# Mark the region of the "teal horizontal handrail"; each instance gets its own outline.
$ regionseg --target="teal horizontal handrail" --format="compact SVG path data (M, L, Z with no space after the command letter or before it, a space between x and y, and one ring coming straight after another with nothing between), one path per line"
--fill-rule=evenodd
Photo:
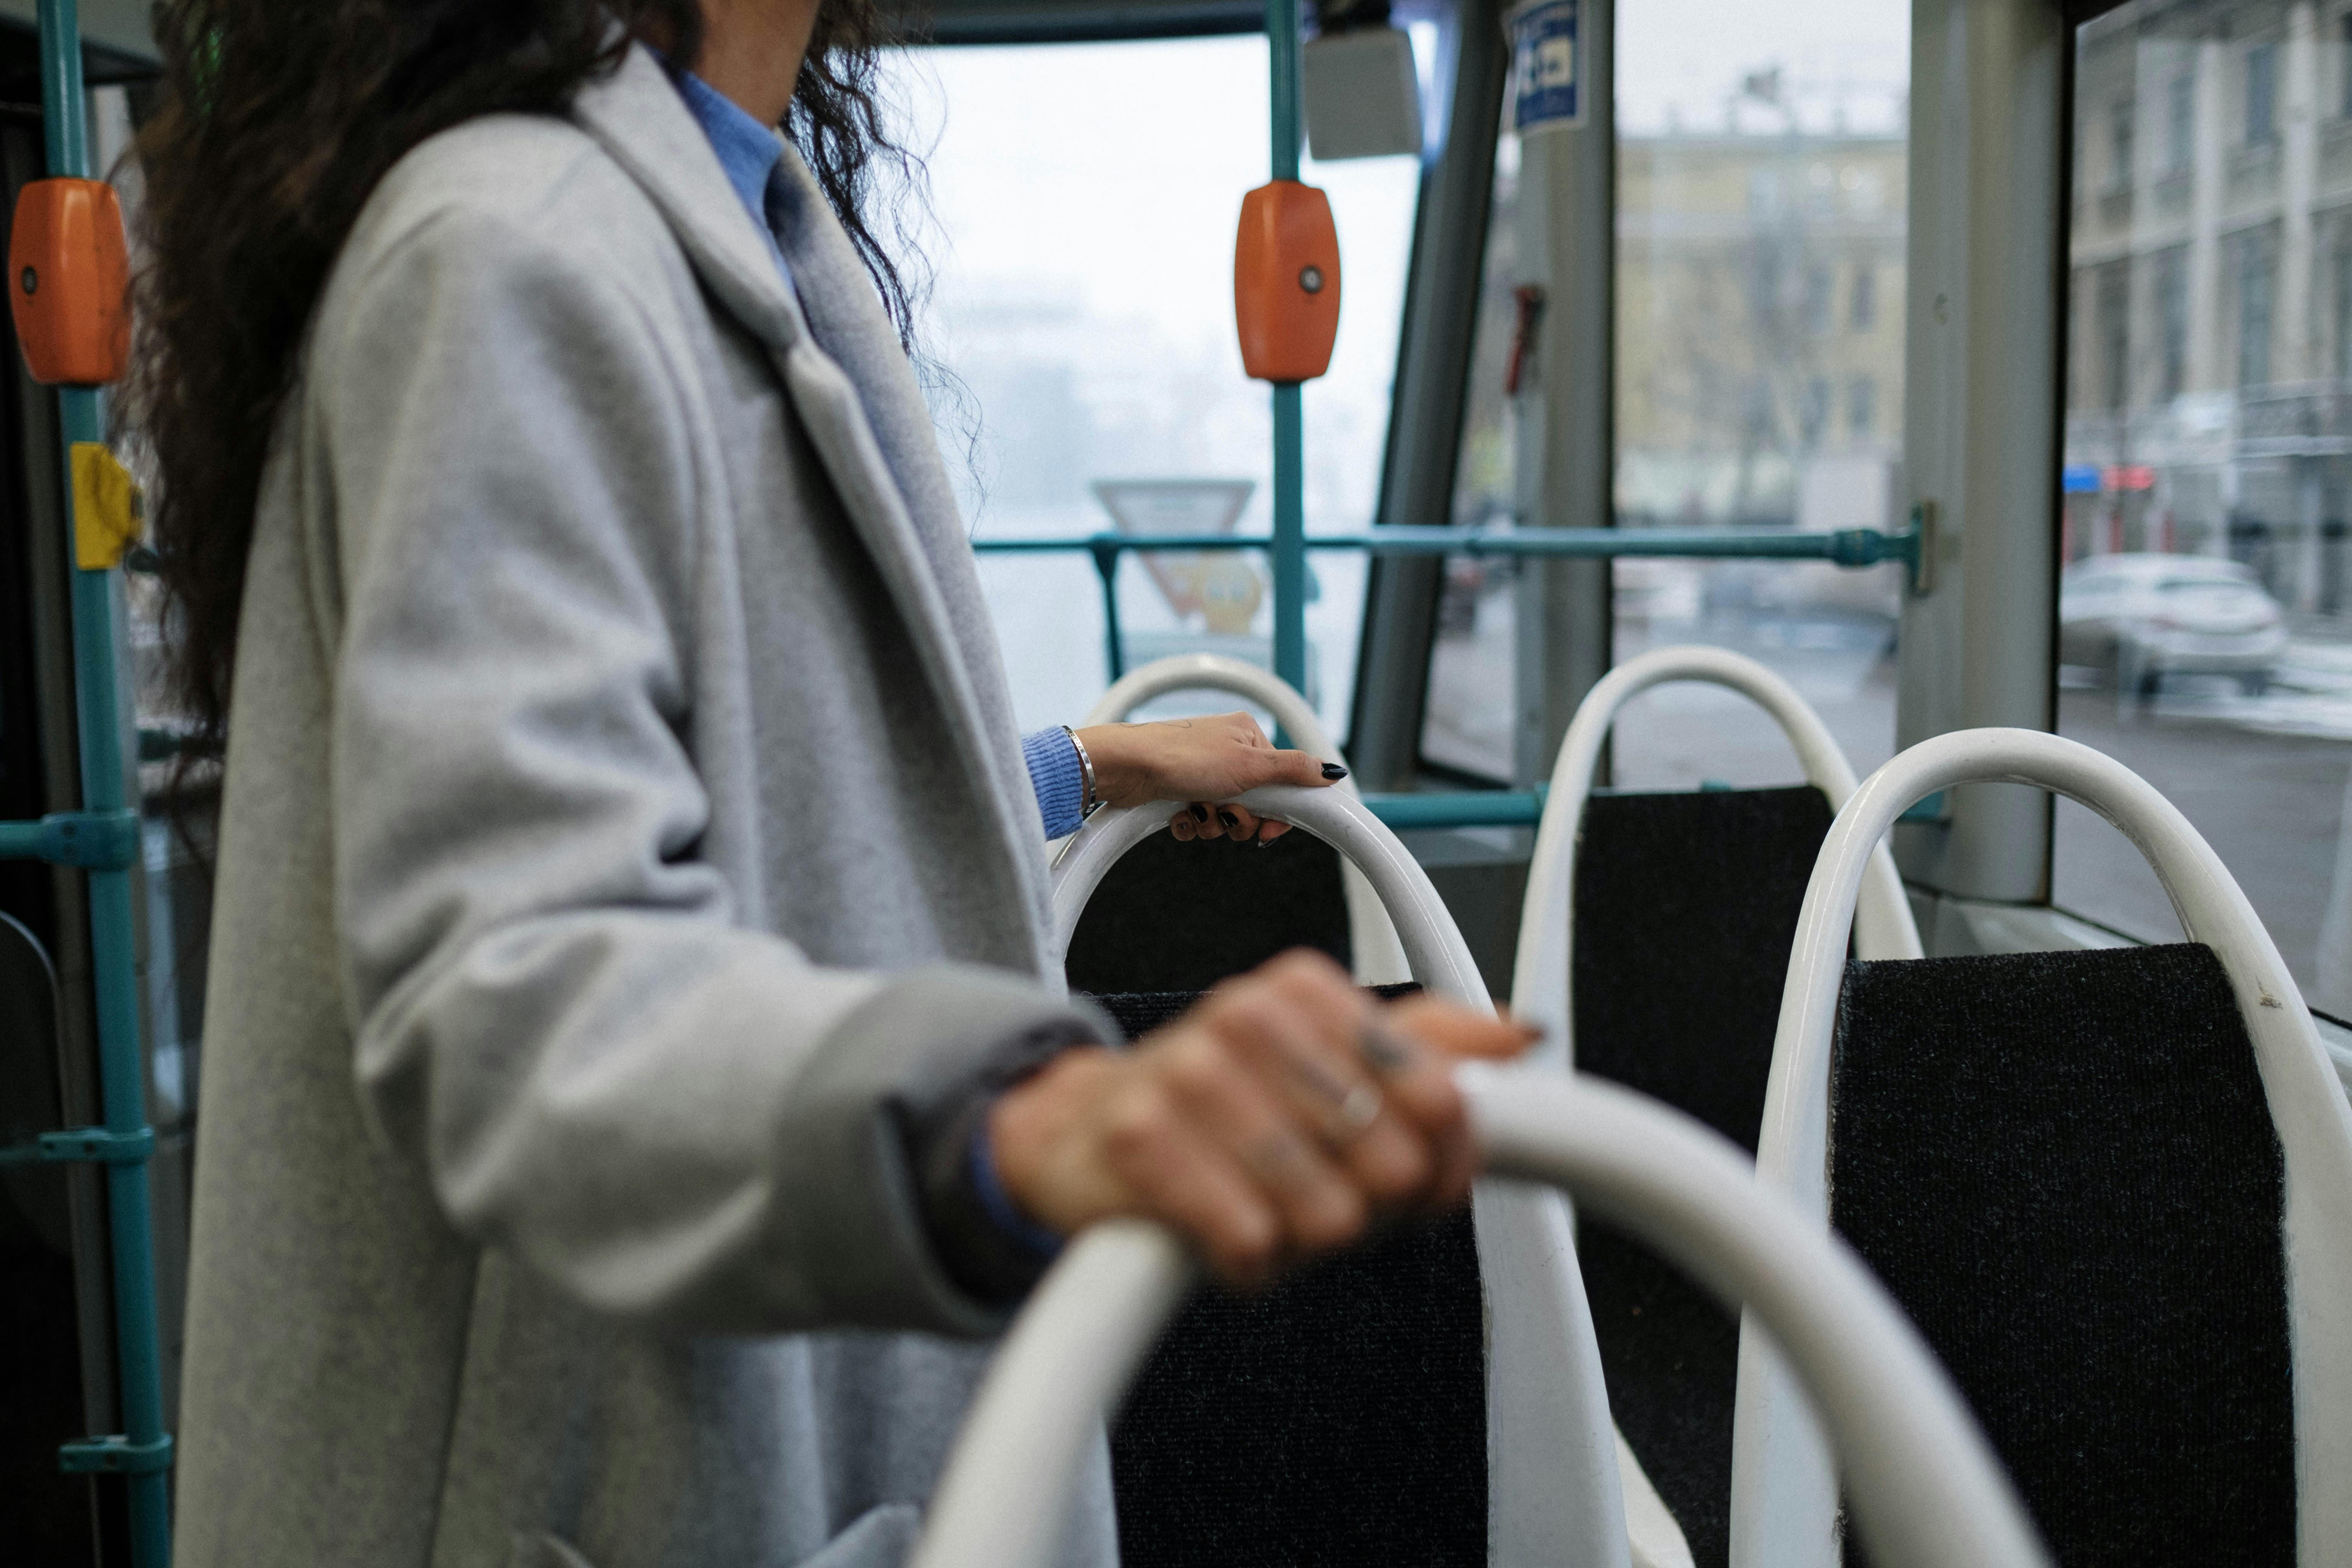
M1395 831L1475 826L1534 826L1539 822L1549 789L1544 784L1528 792L1486 790L1441 793L1367 794L1361 798L1365 806L1386 826Z
M1350 533L1311 535L1303 541L1307 550L1359 551L1383 556L1444 556L1605 559L1618 557L1814 560L1853 569L1890 562L1903 563L1915 587L1920 584L1923 561L1921 528L1894 533L1869 529L1810 531L1791 530L1560 528L1489 529L1393 525ZM1100 531L1085 535L980 538L971 542L976 552L1012 554L1079 552L1090 554L1101 583L1109 682L1114 683L1126 673L1115 581L1121 556L1130 552L1270 550L1276 542L1271 536L1230 534L1177 535Z
M1304 541L1309 550L1352 550L1384 555L1449 555L1559 558L1655 557L1817 560L1853 568L1896 561L1916 565L1918 533L1855 529L1835 531L1576 528L1491 530L1397 525L1351 533L1311 535ZM972 548L982 552L1077 552L1115 554L1140 551L1219 551L1271 549L1269 536L1229 534L1153 535L1103 532L1076 536L980 538Z

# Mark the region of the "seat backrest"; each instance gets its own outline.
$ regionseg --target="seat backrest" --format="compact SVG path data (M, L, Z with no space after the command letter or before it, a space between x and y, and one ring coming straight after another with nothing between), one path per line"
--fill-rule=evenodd
M1124 1552L1137 1564L1353 1564L1372 1560L1425 1563L1519 1562L1535 1542L1567 1542L1570 1558L1608 1567L1626 1563L1625 1530L1612 1430L1565 1209L1552 1194L1479 1185L1468 1220L1400 1234L1371 1251L1317 1265L1267 1295L1245 1301L1205 1292L1188 1310L1139 1387L1113 1444ZM1336 791L1273 786L1243 797L1259 815L1290 822L1343 852L1381 900L1419 982L1460 1003L1491 1007L1468 948L1412 854L1358 802ZM1055 868L1055 930L1063 942L1080 925L1089 893L1127 849L1157 833L1165 805L1100 813L1067 846ZM1105 997L1130 1031L1175 1016L1189 996ZM1162 901L1158 915L1172 927L1192 914ZM1418 1471L1435 1490L1407 1485Z
M1064 964L1071 989L1094 994L1200 991L1297 946L1312 947L1349 966L1354 952L1339 855L1309 834L1293 832L1261 848L1222 841L1180 843L1164 832L1147 837L1108 870L1070 938ZM1170 920L1170 911L1182 910L1184 920Z
M1847 1464L1861 1531L1891 1568L2040 1568L2048 1561L1977 1429L1931 1355L1857 1259L1788 1199L1763 1186L1735 1148L1689 1119L1629 1090L1580 1076L1472 1064L1459 1077L1493 1170L1499 1175L1560 1185L1661 1248L1728 1301L1748 1302L1789 1352ZM1192 1275L1187 1254L1168 1232L1137 1222L1115 1222L1079 1237L1029 1300L985 1379L929 1509L912 1568L1042 1568L1055 1553L1094 1426L1113 1405ZM1589 1563L1575 1540L1515 1542L1502 1561ZM1374 1542L1354 1562L1424 1563Z
M1613 669L1580 703L1557 759L1523 912L1514 1005L1556 1028L1558 1060L1636 1088L1692 1114L1752 1152L1760 1121L1785 964L1805 886L1834 810L1855 787L1851 765L1818 716L1786 680L1757 661L1722 648L1694 645L1653 650ZM1681 1533L1697 1568L1723 1568L1727 1561L1738 1322L1654 1254L1602 1226L1582 1224L1579 1239L1583 1274L1617 1423ZM1808 782L1794 788L1636 795L1593 793L1592 777L1617 712L1640 692L1671 681L1717 684L1754 700L1779 722ZM1890 860L1875 867L1856 941L1874 957L1916 953L1919 944Z
M1129 1568L1353 1568L1368 1563L1481 1563L1487 1551L1486 1429L1481 1300L1474 1232L1466 1212L1431 1225L1403 1227L1367 1247L1314 1262L1262 1292L1244 1296L1211 1284L1196 1288L1134 1378L1110 1432L1122 1563ZM1199 998L1192 993L1152 993L1095 997L1131 1038L1173 1020ZM1419 989L1411 984L1380 988L1390 998Z
M1577 967L1570 961L1582 933L1572 917L1580 849L1587 840L1595 772L1616 714L1631 699L1661 683L1694 681L1721 686L1755 700L1781 725L1806 778L1835 812L1855 788L1853 768L1820 718L1787 681L1759 662L1725 649L1694 644L1654 650L1613 668L1581 701L1558 753L1530 865L1511 992L1515 1011L1552 1029L1557 1042L1550 1055L1562 1065L1582 1062L1574 1040L1570 987ZM1853 930L1858 952L1869 958L1916 956L1923 950L1891 859L1882 852L1872 859ZM1719 808L1704 800L1691 809L1704 814Z
M2161 1518L2178 1487L2151 1456L2172 1444L2231 1493L2223 1520L2252 1531L2224 1554L2258 1553L2276 1505L2277 1378L2262 1372L2263 1324L2283 1313L2290 1368L2294 1562L2343 1568L2352 1555L2352 1119L2293 980L2241 889L2180 813L2121 764L2083 745L2036 731L1955 731L1912 747L1864 783L1833 825L1806 897L1786 986L1759 1157L1759 1173L1825 1216L1835 1174L1840 1224L1859 1226L1895 1275L1919 1275L1917 1309L1947 1331L1960 1377L2000 1378L2048 1354L2095 1354L2065 1314L2178 1317L2164 1357L2075 1368L2081 1382L2002 1389L2019 1463L2060 1465L2028 1486L2063 1486L2061 1458L2031 1446L2115 1434L2102 1461L2140 1501L2099 1490L2088 1501ZM1866 859L1906 805L1936 790L1988 780L2039 784L2096 809L2146 853L2181 919L2189 948L1865 965L1842 1011L1845 926ZM1810 1568L1835 1562L1836 1488L1827 1459L1769 1343L1744 1325L1735 1444L1733 1561ZM2138 1380L2169 1378L2222 1401L2195 1411L2132 1412ZM2247 1357L2226 1389L2174 1361ZM2103 1535L2084 1561L2140 1561ZM1838 1165L1830 1164L1832 1056L1837 1056ZM1946 1136L1925 1129L1966 1115Z
M1691 1114L1752 1152L1762 1111L1780 988L1804 886L1832 815L1821 789L1810 784L1779 790L1593 796L1587 804L1575 880L1574 1042L1578 1068L1634 1088ZM1723 1568L1727 1562L1738 1332L1736 1319L1654 1254L1606 1225L1587 1217L1579 1226L1579 1254L1615 1420L1700 1568Z
M2180 945L1852 964L1848 971L1832 1063L1830 1184L1833 1223L1905 1306L1977 1412L2061 1563L2176 1568L2225 1562L2251 1568L2287 1568L2295 1562L2294 1426L2279 1145L2227 973L2208 946Z
M1098 900L1108 908L1098 918L1121 921L1110 910L1148 913L1166 896L1213 897L1216 909L1200 903L1204 915L1182 939L1187 952L1169 955L1197 972L1233 961L1253 934L1284 928L1284 922L1260 919L1269 889L1288 902L1312 901L1313 910L1294 910L1292 945L1303 943L1331 952L1366 984L1396 984L1410 978L1411 970L1380 900L1358 871L1318 844L1297 843L1280 874L1223 856L1188 862L1179 870L1167 856L1146 849L1143 859L1108 876ZM1130 672L1108 689L1085 720L1087 725L1120 722L1150 700L1177 691L1221 691L1244 698L1269 710L1293 746L1329 763L1344 762L1341 752L1302 693L1266 669L1223 655L1194 654L1166 657ZM1092 973L1103 944L1116 939L1082 931L1071 952L1084 971ZM1217 878L1213 889L1175 886L1175 878ZM1351 777L1336 786L1352 796L1359 788ZM1192 984L1163 975L1159 984L1173 986ZM1252 967L1256 958L1212 977ZM1331 906L1341 903L1336 922Z

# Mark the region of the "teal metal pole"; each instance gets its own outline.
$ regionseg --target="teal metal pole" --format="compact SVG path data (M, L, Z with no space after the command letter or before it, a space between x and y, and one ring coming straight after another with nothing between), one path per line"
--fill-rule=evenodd
M1534 826L1539 823L1549 786L1543 784L1531 792L1479 791L1425 794L1370 794L1363 796L1363 805L1380 820L1395 831L1469 826Z
M1303 493L1303 412L1299 383L1276 383L1271 388L1274 432L1273 484L1274 669L1276 675L1300 691L1307 689L1305 616L1306 575ZM1295 182L1299 175L1301 35L1299 0L1266 0L1270 78L1272 179Z
M142 1159L107 1163L123 1441L68 1447L67 1461L77 1468L124 1470L129 1489L131 1559L136 1568L166 1568L170 1559L168 1436L164 1430L148 1169ZM104 1128L108 1133L129 1140L147 1133L131 871L123 868L88 872ZM75 568L70 587L83 811L107 814L128 808L110 572ZM47 163L51 176L89 177L86 108L76 0L39 0L38 14ZM96 386L58 388L71 554L71 450L76 444L104 441L104 407Z

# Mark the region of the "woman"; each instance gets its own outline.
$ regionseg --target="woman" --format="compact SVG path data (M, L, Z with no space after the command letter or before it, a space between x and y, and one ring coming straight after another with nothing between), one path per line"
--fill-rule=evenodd
M1375 1214L1459 1201L1473 1159L1445 1060L1514 1048L1509 1028L1430 1004L1378 1016L1328 963L1286 958L1129 1051L1060 991L1047 943L1041 804L1069 774L1045 744L1025 771L967 546L904 352L905 290L857 212L877 137L865 0L168 0L160 16L170 90L143 146L152 200L137 415L163 468L157 520L187 698L227 741L178 1488L183 1563L866 1564L903 1555L982 1354L943 1338L993 1331L1065 1235L1111 1214L1160 1218L1238 1281L1357 1235ZM1320 779L1314 763L1232 726L1085 732L1108 798L1221 799L1262 781ZM1098 1465L1069 1558L1111 1561L1108 1489ZM1232 807L1179 815L1185 830L1261 832ZM766 175L736 186L765 135Z

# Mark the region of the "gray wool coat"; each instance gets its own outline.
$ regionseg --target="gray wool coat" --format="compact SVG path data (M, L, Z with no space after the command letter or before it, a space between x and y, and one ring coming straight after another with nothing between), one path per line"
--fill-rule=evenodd
M947 1279L925 1243L900 1127L1011 1057L1083 1034L1047 958L1042 831L967 543L919 389L852 248L797 158L779 228L797 300L659 67L640 49L563 118L484 118L421 145L375 191L331 272L267 470L245 601L216 891L177 1498L184 1568L397 1568L588 1563L599 1568L866 1568L904 1557L981 1364L995 1317ZM1100 1453L1067 1552L1074 1565L1116 1559Z

